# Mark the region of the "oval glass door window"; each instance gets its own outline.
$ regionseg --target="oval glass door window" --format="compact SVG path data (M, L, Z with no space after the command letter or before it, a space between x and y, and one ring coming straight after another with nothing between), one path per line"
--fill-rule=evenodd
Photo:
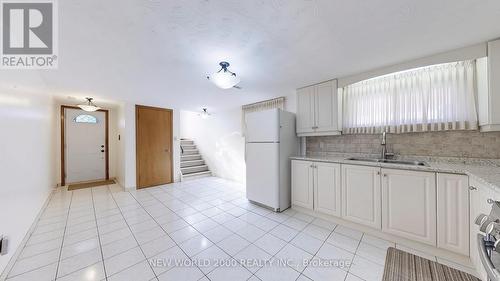
M97 122L97 118L94 116L86 114L81 114L83 115L79 115L74 118L74 122L79 123L87 123L96 124Z

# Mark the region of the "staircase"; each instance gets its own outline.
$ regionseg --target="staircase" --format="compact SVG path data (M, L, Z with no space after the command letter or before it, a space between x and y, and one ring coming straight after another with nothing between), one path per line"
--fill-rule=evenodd
M186 139L181 139L181 160L180 164L181 170L181 180L192 179L202 177L211 176L211 172L200 154L194 143L194 141Z

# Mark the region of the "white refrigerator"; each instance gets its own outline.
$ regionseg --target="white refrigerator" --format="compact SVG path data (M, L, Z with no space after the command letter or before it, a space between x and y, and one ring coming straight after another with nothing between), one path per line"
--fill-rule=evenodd
M275 211L280 212L290 207L291 203L291 194L290 161L289 157L298 153L299 148L299 144L295 128L295 114L278 109L272 109L263 111L248 113L245 117L245 125L246 129L245 136L246 140L245 149L246 171L246 195L248 200L273 209Z

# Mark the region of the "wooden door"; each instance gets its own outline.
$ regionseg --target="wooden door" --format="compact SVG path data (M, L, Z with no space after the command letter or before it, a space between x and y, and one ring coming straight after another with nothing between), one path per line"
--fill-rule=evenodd
M377 229L381 229L381 198L380 175L380 168L374 167L351 165L342 165L342 215L344 219L372 227Z
M297 100L296 131L298 133L307 133L314 132L315 121L314 118L314 85L309 87L303 88L297 90Z
M136 152L137 188L141 188L165 184L173 182L173 157L172 152L173 132L173 117L172 110L168 109L149 107L136 105Z
M313 188L314 182L313 163L308 161L293 160L292 163L292 196L291 194L292 205L303 207L312 210L313 208Z
M431 245L436 246L436 190L435 173L390 169L382 169L383 176L382 187L382 231Z
M331 163L314 162L315 177L316 181L314 187L314 208L316 211L331 215L337 216L341 216L340 206L341 202L340 193L341 186L340 185L340 164Z
M437 178L437 246L463 255L469 256L469 197L468 176L462 175L438 173Z

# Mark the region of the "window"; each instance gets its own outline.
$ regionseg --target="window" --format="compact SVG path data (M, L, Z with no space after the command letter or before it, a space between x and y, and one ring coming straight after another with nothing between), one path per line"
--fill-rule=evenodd
M417 132L447 130L458 130L477 129L478 125L475 98L475 61L464 61L430 66L391 74L363 81L342 88L343 101L343 133L379 133L383 131L394 133Z
M79 115L74 118L74 122L79 123L87 123L96 124L97 122L97 118L91 115L85 114L81 114L83 115Z

